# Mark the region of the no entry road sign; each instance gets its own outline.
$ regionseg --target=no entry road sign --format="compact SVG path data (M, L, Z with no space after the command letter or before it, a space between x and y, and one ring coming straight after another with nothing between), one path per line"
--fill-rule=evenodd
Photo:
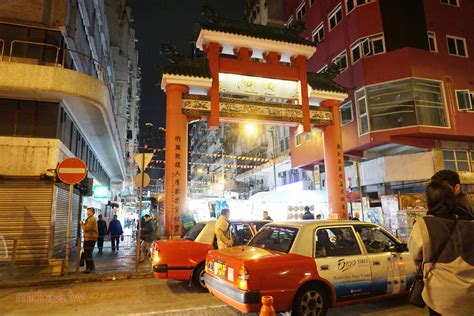
M57 168L57 174L60 180L65 183L70 184L75 184L80 182L86 177L87 173L87 167L85 163L81 159L75 158L67 158L60 163Z

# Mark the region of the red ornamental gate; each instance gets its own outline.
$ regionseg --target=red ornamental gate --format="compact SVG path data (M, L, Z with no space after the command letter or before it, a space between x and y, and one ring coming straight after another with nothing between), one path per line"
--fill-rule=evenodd
M324 154L330 216L345 219L347 214L343 150L339 108L340 102L347 97L346 90L330 80L325 76L307 71L307 61L316 51L314 43L304 40L288 29L283 29L215 18L212 22L201 26L196 46L207 53L207 60L194 60L182 59L165 68L161 85L167 95L167 105L165 191L165 213L166 219L165 236L179 236L181 227L180 214L184 210L187 190L188 123L190 119L207 119L209 129L216 129L221 122L237 122L253 120L265 124L286 125L295 127L301 124L305 133L310 132L312 127L323 129L324 145ZM291 101L282 103L249 101L243 98L256 96Z

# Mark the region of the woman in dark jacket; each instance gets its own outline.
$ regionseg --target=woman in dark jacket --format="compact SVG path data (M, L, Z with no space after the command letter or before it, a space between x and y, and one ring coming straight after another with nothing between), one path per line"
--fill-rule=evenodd
M422 294L423 300L429 308L430 315L444 315L471 316L474 309L474 247L472 241L474 222L467 211L455 205L455 192L447 183L433 181L427 187L426 194L428 210L427 215L416 222L411 233L408 244L411 256L417 265L422 265L423 277L425 284Z

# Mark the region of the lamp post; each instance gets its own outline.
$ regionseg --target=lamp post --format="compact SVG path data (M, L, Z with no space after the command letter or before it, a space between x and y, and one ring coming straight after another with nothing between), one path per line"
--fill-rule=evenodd
M277 188L277 184L276 167L276 163L275 142L275 128L273 125L269 131L271 133L272 141L272 161L273 167L274 185L274 189L276 192Z

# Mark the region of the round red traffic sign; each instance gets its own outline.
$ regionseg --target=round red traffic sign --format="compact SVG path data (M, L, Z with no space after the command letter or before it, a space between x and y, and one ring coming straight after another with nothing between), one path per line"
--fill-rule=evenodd
M67 158L60 163L57 168L57 174L60 180L65 183L70 184L75 184L80 182L86 177L87 173L87 167L85 163L81 159L75 158Z

